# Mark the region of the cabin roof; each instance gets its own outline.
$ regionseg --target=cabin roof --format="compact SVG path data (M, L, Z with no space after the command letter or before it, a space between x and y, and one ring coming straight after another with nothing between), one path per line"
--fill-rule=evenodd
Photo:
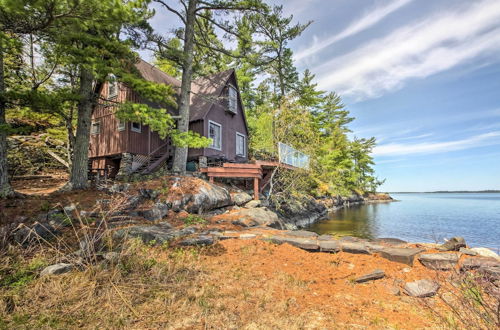
M190 121L202 120L209 111L215 106L223 107L221 106L219 98L230 77L234 72L234 69L230 69L225 71L206 76L193 80L191 86L190 115ZM141 59L137 62L136 67L144 79L158 83L161 83L174 86L178 93L180 90L181 82L177 79L168 75L155 66Z

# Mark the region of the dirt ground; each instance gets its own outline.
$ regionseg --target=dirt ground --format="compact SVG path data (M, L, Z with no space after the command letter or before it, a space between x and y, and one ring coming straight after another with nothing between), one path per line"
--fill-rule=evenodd
M422 303L439 308L444 308L437 297L424 299L411 298L403 294L395 295L393 291L399 289L406 282L422 279L434 279L439 275L416 262L414 266L410 267L375 256L347 254L310 253L286 244L276 245L260 241L229 240L221 242L226 252L218 256L208 256L203 259L203 264L214 274L225 274L223 280L213 276L209 285L213 285L228 300L226 304L237 310L239 315L246 318L250 324L255 314L251 310L261 308L261 304L289 304L290 317L307 314L310 324L306 325L315 328L353 328L357 327L411 329L433 327L438 325L439 320L434 317L428 308L422 308ZM381 268L386 274L386 278L361 284L355 284L354 278L371 272ZM248 297L241 301L242 294ZM268 301L262 300L266 296Z

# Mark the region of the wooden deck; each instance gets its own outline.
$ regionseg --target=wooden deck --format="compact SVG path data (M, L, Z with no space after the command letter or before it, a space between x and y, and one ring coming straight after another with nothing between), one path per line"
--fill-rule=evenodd
M295 167L281 163L277 161L256 161L253 163L223 163L222 167L212 167L200 168L199 172L206 173L209 178L210 182L214 182L214 177L236 178L249 179L253 179L254 200L259 200L259 193L266 187L270 180L274 168L281 167L293 170Z

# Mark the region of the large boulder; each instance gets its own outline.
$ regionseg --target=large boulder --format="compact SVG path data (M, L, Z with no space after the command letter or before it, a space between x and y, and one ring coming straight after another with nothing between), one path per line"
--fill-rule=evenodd
M317 201L313 198L309 196L296 197L292 196L287 199L278 205L274 203L270 205L270 208L276 211L284 220L285 224L292 228L303 228L313 223L326 216L327 212L327 208L324 204Z
M266 208L252 208L250 209L244 208L237 210L230 215L233 217L237 217L237 219L233 221L233 225L234 224L246 227L267 226L277 228L281 228L281 222L277 214L271 211Z
M176 194L169 194L167 202L171 203L173 211L179 211L184 210L190 213L199 214L203 213L203 212L228 206L233 204L229 191L224 188L204 181L199 179L190 183L197 186L187 193L180 192Z
M231 198L235 205L240 206L252 200L252 196L245 192L239 192L237 193L233 193L231 196Z

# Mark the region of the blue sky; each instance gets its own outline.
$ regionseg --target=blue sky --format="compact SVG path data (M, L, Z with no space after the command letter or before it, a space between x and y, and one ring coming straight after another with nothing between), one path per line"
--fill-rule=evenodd
M377 137L378 145L374 151L377 175L387 180L380 190L387 191L412 191L500 189L500 0L275 0L283 5L286 13L293 14L296 21L305 22L313 19L313 24L297 39L291 43L297 67L302 71L308 67L316 76L316 81L322 90L335 91L341 95L347 108L356 119L351 125L354 135L360 137ZM152 21L156 28L165 29L165 17L159 16Z

